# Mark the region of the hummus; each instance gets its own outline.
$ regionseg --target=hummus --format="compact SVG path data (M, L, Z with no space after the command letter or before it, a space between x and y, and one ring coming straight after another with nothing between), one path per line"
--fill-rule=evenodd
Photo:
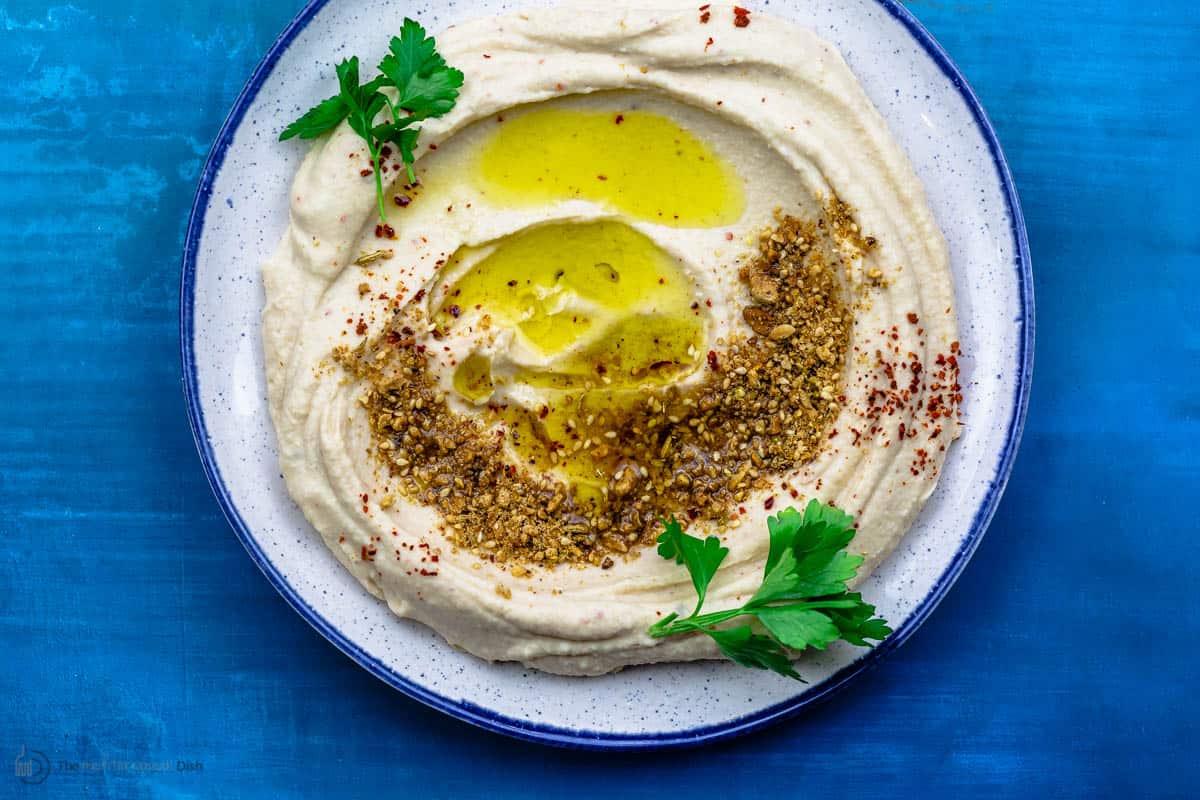
M385 464L365 382L337 354L366 353L400 329L428 364L427 389L507 459L500 475L569 486L602 502L639 466L593 456L615 442L561 449L547 429L569 433L591 401L611 410L647 391L670 389L680 399L715 382L731 392L752 375L722 370L747 341L767 347L796 333L792 324L754 325L774 288L755 285L754 262L774 246L761 236L788 220L802 220L829 262L847 305L840 353L822 356L841 380L812 390L822 412L818 447L785 470L763 476L720 513L699 514L689 532L718 534L731 551L708 591L707 611L737 605L758 587L768 546L766 519L773 511L817 497L855 515L859 530L849 549L866 556L862 578L895 547L934 488L947 448L958 433L957 333L947 249L910 164L836 49L811 33L763 14L735 15L732 6L711 6L704 15L691 5L664 9L553 9L479 20L439 33L438 50L467 77L454 110L422 125L414 186L398 162L385 166L390 218L380 224L364 144L345 124L313 146L291 187L291 225L263 270L266 293L263 327L270 404L287 488L342 564L398 615L428 624L455 646L488 660L510 660L560 674L594 675L635 664L717 657L708 637L649 638L645 629L666 613L688 613L696 598L687 570L657 557L637 530L573 564L555 554L537 563L496 550L485 527L501 500L447 474L434 488L480 519L480 531L450 530L438 506L399 490L394 461Z

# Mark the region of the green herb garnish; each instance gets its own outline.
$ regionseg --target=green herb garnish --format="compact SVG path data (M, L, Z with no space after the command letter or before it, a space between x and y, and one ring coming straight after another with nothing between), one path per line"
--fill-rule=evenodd
M791 507L768 519L770 545L762 584L750 600L736 609L700 614L709 585L728 552L715 535L702 540L684 533L676 519L665 521L665 530L658 538L658 554L688 568L699 599L690 616L682 618L674 612L648 628L648 633L655 638L698 632L709 635L727 657L744 666L770 670L803 682L794 668L787 650L824 649L839 638L857 646L869 646L868 639L879 641L892 632L884 620L874 616L875 607L862 601L861 593L847 591L846 583L854 578L864 559L844 551L855 534L852 517L831 505L825 505L813 499L802 513ZM721 624L741 616L755 619L765 634L750 624L721 628Z
M414 125L424 119L442 116L454 107L464 79L462 72L447 65L444 58L436 52L436 43L417 22L406 17L399 36L391 38L389 54L378 64L379 76L360 86L358 57L346 59L336 66L340 93L321 102L288 126L279 137L281 141L297 136L303 139L315 138L329 131L345 120L366 143L372 160L380 219L387 221L383 194L380 151L387 142L396 145L406 166L409 183L415 183L414 152L420 129ZM391 120L376 126L376 119L386 108ZM395 100L384 89L395 90Z

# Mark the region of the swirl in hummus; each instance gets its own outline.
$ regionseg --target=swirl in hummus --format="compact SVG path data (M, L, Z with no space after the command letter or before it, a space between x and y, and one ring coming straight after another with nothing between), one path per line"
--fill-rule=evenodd
M732 6L710 6L705 14L687 9L553 9L475 21L440 33L439 50L467 76L458 104L444 117L424 123L413 186L399 163L383 165L391 214L380 224L362 141L344 125L312 148L292 185L290 228L265 266L264 334L270 401L287 488L339 560L396 614L428 624L456 646L489 660L512 660L561 674L596 675L634 664L716 657L707 637L651 640L648 625L695 602L687 572L657 557L638 557L661 515L678 514L699 534L717 533L731 552L709 592L708 608L733 605L757 587L767 549L765 519L774 509L816 497L855 515L859 530L850 548L866 557L863 576L895 547L934 488L947 448L958 433L957 334L947 249L913 169L838 52L814 34L765 15L735 15Z

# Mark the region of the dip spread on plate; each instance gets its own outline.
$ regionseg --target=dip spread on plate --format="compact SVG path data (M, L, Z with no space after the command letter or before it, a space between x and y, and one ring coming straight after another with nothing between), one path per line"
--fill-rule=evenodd
M716 648L703 636L653 640L646 627L695 602L689 577L662 559L638 557L672 514L697 535L718 534L731 552L708 593L708 606L735 605L756 587L768 549L764 519L773 509L819 497L855 515L859 528L850 548L868 558L863 575L896 545L931 492L958 425L957 332L946 246L908 161L835 48L803 29L732 6L550 9L471 22L438 34L438 50L467 77L453 110L423 123L412 182L396 153L379 153L390 214L379 220L367 149L346 124L316 142L292 185L290 228L265 266L264 336L271 409L288 489L344 566L398 614L429 624L452 644L487 659L516 661L563 674L600 674L632 664L713 657Z

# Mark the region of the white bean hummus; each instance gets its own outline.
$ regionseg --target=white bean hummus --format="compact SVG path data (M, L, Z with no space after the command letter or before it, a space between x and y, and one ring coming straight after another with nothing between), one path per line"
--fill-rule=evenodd
M958 426L958 341L947 249L913 168L836 49L810 32L753 10L656 4L655 8L542 9L458 25L437 34L438 51L466 75L460 98L447 116L423 124L412 186L397 155L382 161L389 218L380 221L366 147L345 123L311 148L290 189L290 226L264 268L263 331L270 402L284 478L293 497L344 567L398 615L422 622L473 655L571 675L596 675L637 664L718 657L708 637L649 638L646 628L666 614L690 611L696 597L687 571L653 553L653 522L674 513L697 535L717 534L731 551L708 593L707 610L739 605L761 582L770 514L816 497L855 515L859 529L849 549L867 557L860 579L896 546L931 493Z

